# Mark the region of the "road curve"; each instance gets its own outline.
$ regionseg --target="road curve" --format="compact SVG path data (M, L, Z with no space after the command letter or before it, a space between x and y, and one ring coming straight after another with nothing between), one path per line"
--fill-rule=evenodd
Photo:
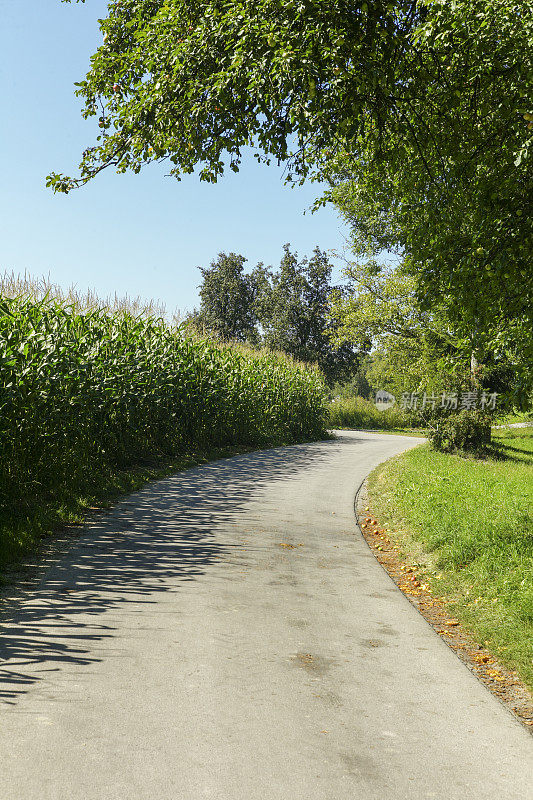
M353 498L360 481L377 463L418 443L417 438L344 431L337 440L264 451L207 464L156 483L130 497L96 519L45 566L22 597L2 601L0 701L0 800L375 800L524 800L531 788L533 752L530 736L451 652L380 568L354 526Z

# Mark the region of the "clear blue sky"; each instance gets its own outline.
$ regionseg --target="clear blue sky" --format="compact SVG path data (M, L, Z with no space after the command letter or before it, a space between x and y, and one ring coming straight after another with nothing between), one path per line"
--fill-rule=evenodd
M181 182L165 176L165 165L151 165L138 175L119 175L107 170L86 187L67 195L54 195L45 186L45 176L52 171L74 173L83 149L95 141L97 121L84 121L80 115L81 101L75 97L73 83L86 75L89 59L101 40L97 19L106 16L107 1L89 0L84 4L64 4L57 0L0 0L0 85L2 99L0 225L0 269L48 276L63 287L74 284L81 289L93 288L102 296L116 293L151 298L164 302L168 310L193 308L197 303L198 265L207 266L220 251L236 251L247 257L251 268L259 261L278 265L284 243L289 241L301 256L310 254L316 245L325 250L343 248L346 231L332 208L304 214L320 191L316 183L293 189L283 183L281 168L260 166L250 157L238 174L229 173L215 185L201 183L196 176L185 176Z

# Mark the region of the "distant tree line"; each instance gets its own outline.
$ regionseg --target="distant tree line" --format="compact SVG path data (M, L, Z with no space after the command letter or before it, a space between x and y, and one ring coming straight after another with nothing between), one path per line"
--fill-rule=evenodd
M426 308L417 296L417 283L402 261L395 265L374 258L348 263L343 272L343 285L333 285L332 266L326 254L317 247L309 259L300 260L287 243L278 269L259 263L252 271L245 272L246 257L233 253L220 253L208 268L201 268L200 307L189 319L197 328L222 340L243 342L284 352L301 361L316 363L322 371L333 395L372 397L378 389L386 389L398 397L404 392L426 391L436 393L451 390L487 390L499 392L503 404L525 409L531 406L523 353L506 338L506 348L496 348L479 336L474 339L443 303ZM505 335L505 326L495 320L495 329Z
M203 280L200 289L201 306L189 319L198 328L213 334L221 339L248 343L284 352L301 361L317 363L330 385L349 380L356 372L361 358L355 345L346 341L336 344L332 343L338 326L329 313L330 298L342 292L341 287L332 285L332 266L326 254L317 247L310 258L299 259L286 243L279 268L266 267L261 262L251 271L245 272L246 257L235 253L220 253L208 268L200 268Z

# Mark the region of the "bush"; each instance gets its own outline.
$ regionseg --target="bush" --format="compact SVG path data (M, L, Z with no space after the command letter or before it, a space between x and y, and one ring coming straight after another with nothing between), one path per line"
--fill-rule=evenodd
M465 409L437 422L435 427L429 430L429 438L433 447L437 450L448 453L461 451L466 452L480 452L491 441L491 416L485 412Z

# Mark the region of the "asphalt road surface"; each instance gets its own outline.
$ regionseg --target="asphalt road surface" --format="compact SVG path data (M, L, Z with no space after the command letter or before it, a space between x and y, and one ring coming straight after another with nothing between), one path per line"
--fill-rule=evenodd
M353 512L354 491L374 465L418 443L419 439L347 431L338 440L264 451L207 464L151 485L99 516L49 560L21 595L1 602L0 751L0 800L412 800L525 800L532 791L533 749L530 735L449 650L378 565L356 529Z

